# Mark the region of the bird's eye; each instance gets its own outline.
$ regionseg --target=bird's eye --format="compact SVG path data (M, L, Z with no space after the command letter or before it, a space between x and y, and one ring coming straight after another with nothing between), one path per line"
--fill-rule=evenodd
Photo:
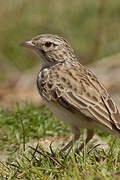
M52 44L51 42L46 42L45 45L45 47L49 48Z

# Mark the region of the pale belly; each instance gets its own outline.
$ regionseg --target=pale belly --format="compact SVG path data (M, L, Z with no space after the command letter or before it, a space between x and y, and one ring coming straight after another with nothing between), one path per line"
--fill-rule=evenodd
M75 112L75 113L69 111L64 108L60 107L62 106L53 102L50 102L44 101L46 105L51 111L56 118L62 121L63 121L68 124L71 128L72 129L77 128L75 129L79 129L79 130L83 128L86 129L97 129L108 132L108 133L113 134L113 130L109 128L103 124L101 124L98 120L92 119L86 116L79 112ZM118 137L117 133L116 136Z
M61 107L62 106L53 102L48 102L46 103L45 101L46 106L50 109L54 116L58 119L65 122L66 123L72 128L80 128L78 129L84 128L88 128L89 126L89 129L93 129L94 124L95 124L92 119L89 118L85 116L81 113L75 112L76 113L72 112L71 112L66 109Z

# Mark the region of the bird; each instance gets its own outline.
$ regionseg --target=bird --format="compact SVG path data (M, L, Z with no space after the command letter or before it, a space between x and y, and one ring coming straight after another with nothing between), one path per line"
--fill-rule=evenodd
M80 129L87 129L87 136L85 142L80 145L74 152L78 154L83 149L84 145L88 143L93 137L94 133L94 129L98 129L118 137L120 140L120 113L118 107L112 99L104 86L101 82L96 76L88 67L81 64L69 42L62 37L52 34L42 34L35 37L30 40L21 43L21 46L32 49L42 60L42 66L37 76L37 86L39 93L42 97L43 101L46 105L58 119L63 121L67 123L70 127L74 135L72 140L62 148L59 152L60 155L69 148L79 139L81 134Z

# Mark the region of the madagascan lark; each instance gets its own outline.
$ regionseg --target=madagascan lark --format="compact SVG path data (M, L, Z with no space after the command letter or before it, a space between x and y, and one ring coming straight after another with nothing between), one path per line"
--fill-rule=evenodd
M79 63L73 49L71 47L68 42L61 37L56 35L48 34L44 34L36 37L29 41L22 43L21 46L31 48L35 52L42 58L43 64L37 77L37 85L39 92L43 99L45 103L50 109L57 118L66 122L69 124L74 134L74 139L61 149L60 154L67 149L72 145L74 141L78 140L80 136L80 128L87 128L87 137L85 142L86 144L90 141L93 136L93 129L99 129L105 131L114 135L120 138L120 113L117 107L114 102L109 95L107 91L91 70L84 66ZM78 153L84 147L84 143L75 151Z

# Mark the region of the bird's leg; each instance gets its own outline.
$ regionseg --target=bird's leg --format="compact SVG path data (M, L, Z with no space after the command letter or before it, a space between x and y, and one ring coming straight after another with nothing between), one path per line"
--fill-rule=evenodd
M79 153L83 148L85 144L86 144L92 139L93 135L93 130L87 129L87 137L84 144L83 142L79 147L79 149L78 147L75 151L75 153L79 154Z
M66 145L59 151L59 155L63 154L62 153L62 152L66 151L69 147L73 145L73 143L79 139L80 135L80 130L75 128L73 129L74 137L67 145Z

